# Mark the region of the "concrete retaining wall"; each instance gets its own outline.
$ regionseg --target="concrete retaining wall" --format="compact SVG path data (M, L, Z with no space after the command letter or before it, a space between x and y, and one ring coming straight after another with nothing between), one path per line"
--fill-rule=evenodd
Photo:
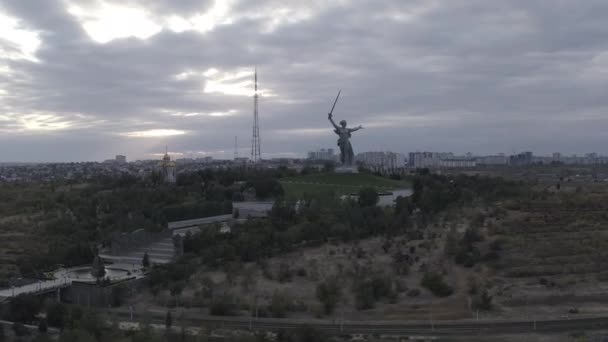
M156 233L147 231L140 229L130 233L125 233L113 236L111 240L110 254L115 255L119 255L126 254L140 247L145 246L165 238L171 238L172 234L170 231L165 231Z

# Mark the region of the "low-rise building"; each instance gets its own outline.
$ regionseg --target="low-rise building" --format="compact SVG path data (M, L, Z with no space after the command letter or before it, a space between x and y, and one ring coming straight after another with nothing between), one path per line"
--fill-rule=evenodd
M357 162L362 163L367 166L387 170L401 168L405 166L405 157L401 154L393 152L365 152L357 154L356 158Z
M488 156L476 157L476 164L479 165L494 165L498 166L503 165L507 165L509 161L508 157L504 155L495 155L491 156Z
M308 159L311 160L319 160L336 161L336 154L334 153L334 149L328 148L330 149L321 149L316 151L312 151L308 152Z
M120 163L122 164L127 162L126 157L125 155L116 155L115 158L116 162Z

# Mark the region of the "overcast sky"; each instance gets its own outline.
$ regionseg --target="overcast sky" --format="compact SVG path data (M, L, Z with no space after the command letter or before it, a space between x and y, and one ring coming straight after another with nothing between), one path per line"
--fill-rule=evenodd
M557 150L565 153L608 152L608 1L602 0L419 0L309 0L0 0L0 161L76 161L109 159L116 154L126 154L129 160L157 158L167 145L174 156L232 158L237 135L240 156L248 156L251 148L253 71L257 65L260 91L259 111L263 157L300 156L310 149L335 147L336 138L326 117L338 89L343 91L334 115L354 126L361 124L366 128L353 134L354 152L388 150L399 152L431 150L486 154L531 151L543 155Z

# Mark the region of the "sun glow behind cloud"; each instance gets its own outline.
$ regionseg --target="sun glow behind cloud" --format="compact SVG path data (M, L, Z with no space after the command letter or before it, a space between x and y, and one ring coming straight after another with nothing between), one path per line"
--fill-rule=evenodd
M175 13L159 13L150 8L144 8L144 6L117 0L95 0L85 3L75 0L64 0L68 11L72 15L79 21L83 28L94 41L104 44L116 39L132 37L145 40L164 30L168 30L178 33L193 31L204 34L215 30L218 26L229 25L244 20L261 21L263 33L271 33L281 26L294 24L311 19L320 12L332 7L343 5L344 1L335 1L329 4L325 1L316 1L310 4L294 6L290 3L278 7L274 4L255 10L239 10L239 0L215 0L209 8L187 15Z
M184 81L192 79L201 79L204 83L203 91L206 93L220 93L225 95L250 96L254 95L254 68L241 68L231 71L221 71L215 68L211 68L203 72L189 70L173 75L173 78L178 81ZM262 97L268 97L277 96L270 89L262 87L258 83L258 95Z
M226 95L249 96L254 96L254 70L251 68L245 68L239 69L233 72L221 72L214 68L211 68L203 73L206 79L204 90L205 93L221 93ZM275 96L268 88L262 88L258 86L258 95L264 97Z
M27 30L22 27L18 19L0 13L0 42L4 41L9 44L0 43L0 58L17 59L24 59L35 62L38 61L35 54L41 43L39 35L37 32Z
M188 18L183 17L181 16L173 15L166 19L165 19L167 27L171 30L178 33L191 30L203 33L211 31L218 25L225 25L233 23L233 19L229 16L232 1L228 0L216 0L211 8L207 12L200 14L196 14Z
M84 8L79 6L74 2L71 1L67 11L78 19L89 36L94 40L100 43L106 43L115 39L120 38L135 37L141 39L146 39L156 34L162 30L162 26L158 25L151 17L149 13L143 9L139 8L116 5L104 2L99 2L95 7L89 8Z
M0 115L0 132L11 134L34 133L39 133L75 129L90 128L88 127L103 125L106 121L93 116L76 113L61 114L44 112L27 112L29 113L14 112L9 110Z
M206 116L217 117L230 116L235 115L239 111L232 109L227 111L205 112L174 112L170 113L171 116L182 117ZM170 111L166 111L164 112L168 112Z
M83 5L75 0L66 0L68 12L76 18L90 37L96 42L104 44L116 39L132 37L145 40L166 29L179 33L186 31L197 31L203 33L211 31L217 26L230 24L234 21L230 16L231 0L217 0L207 11L195 14L189 17L185 17L172 13L152 13L144 8L126 5L122 1L104 0L97 0L91 5Z
M121 134L128 137L144 138L163 137L181 135L188 133L182 130L170 129L149 129L151 130L138 131L128 132Z

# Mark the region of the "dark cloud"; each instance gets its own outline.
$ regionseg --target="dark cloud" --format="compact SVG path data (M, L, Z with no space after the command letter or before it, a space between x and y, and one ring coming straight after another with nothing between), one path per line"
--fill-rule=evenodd
M401 152L427 149L487 153L533 150L541 153L594 151L608 153L604 148L607 100L604 94L608 81L608 27L603 22L608 12L606 1L592 0L583 2L539 0L497 1L472 0L454 1L335 1L329 6L327 1L236 1L228 14L233 23L218 25L204 34L193 29L177 33L166 28L147 39L123 38L100 44L91 39L77 19L68 13L63 1L1 0L0 12L20 19L20 27L38 32L42 43L35 55L39 62L0 58L0 65L11 70L0 73L0 108L7 114L0 114L0 160L79 160L102 159L121 152L142 159L170 144L170 150L195 155L205 152L231 157L234 136L238 136L244 154L250 141L252 101L251 97L203 92L210 82L257 65L261 87L276 95L259 99L263 149L269 155L302 154L309 149L334 146L335 141L325 116L338 89L344 89L335 117L368 127L354 137L355 150L390 150ZM152 19L163 25L164 16L177 15L186 18L212 9L213 1L156 1L123 1L132 6L145 7ZM132 138L123 133L165 128L187 132L183 135L154 138ZM40 125L64 124L61 130L40 129ZM225 83L251 82L248 75ZM202 75L212 67L219 71L215 76ZM1 51L6 51L8 43L0 43ZM22 119L29 114L28 129ZM83 8L96 2L81 2ZM219 111L229 115L214 117Z

